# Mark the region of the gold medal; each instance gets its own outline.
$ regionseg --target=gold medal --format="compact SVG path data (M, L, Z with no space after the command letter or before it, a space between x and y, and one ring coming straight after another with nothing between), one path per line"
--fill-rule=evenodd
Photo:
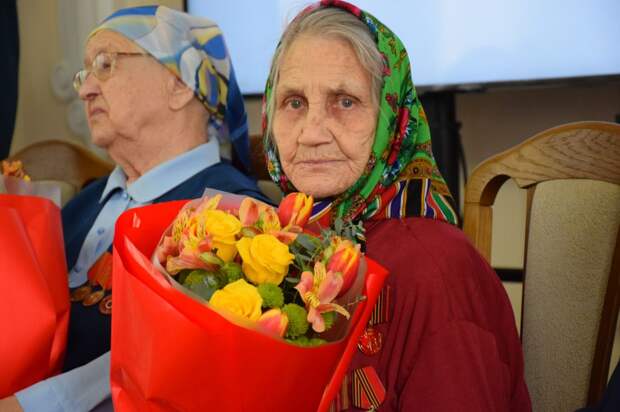
M105 315L110 315L112 310L112 295L109 295L104 298L103 298L99 304L99 312Z
M87 307L96 304L104 298L105 292L104 290L98 290L94 292L93 292L86 297L82 302L83 305Z
M71 302L79 302L84 300L87 296L91 294L92 290L92 287L88 284L86 284L82 286L77 288L71 292L70 297Z

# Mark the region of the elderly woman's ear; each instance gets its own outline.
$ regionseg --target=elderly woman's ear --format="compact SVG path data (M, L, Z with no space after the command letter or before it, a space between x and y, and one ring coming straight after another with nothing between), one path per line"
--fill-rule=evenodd
M171 75L168 80L166 85L166 89L168 96L168 103L171 110L176 111L180 110L184 108L193 101L194 97L194 91L187 86L184 82L177 77L173 75Z

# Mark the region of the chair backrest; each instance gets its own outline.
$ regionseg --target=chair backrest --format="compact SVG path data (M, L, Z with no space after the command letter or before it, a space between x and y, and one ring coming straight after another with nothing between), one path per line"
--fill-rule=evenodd
M506 180L513 179L519 187L527 190L527 202L524 293L522 311L522 338L525 360L525 374L535 410L571 410L598 402L606 386L620 300L620 125L606 122L578 122L549 129L500 154L485 161L473 171L466 188L464 230L481 253L490 261L491 253L492 206L499 189Z
M11 156L10 160L21 160L26 172L34 180L49 180L67 182L79 190L86 184L92 180L108 174L112 171L114 165L102 159L78 144L61 140L49 140L38 142L24 148Z

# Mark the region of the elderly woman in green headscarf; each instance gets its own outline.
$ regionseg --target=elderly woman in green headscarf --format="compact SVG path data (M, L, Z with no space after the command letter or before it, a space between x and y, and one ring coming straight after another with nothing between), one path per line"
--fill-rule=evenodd
M531 406L523 375L522 353L511 306L498 277L457 227L457 216L448 190L433 160L428 122L412 83L409 57L399 38L373 16L345 2L335 0L318 3L301 12L285 30L274 56L265 95L264 142L270 176L286 192L300 190L317 198L311 219L329 225L337 218L363 223L367 256L381 262L391 273L371 319L359 342L357 352L334 408L391 411L438 411L529 410Z

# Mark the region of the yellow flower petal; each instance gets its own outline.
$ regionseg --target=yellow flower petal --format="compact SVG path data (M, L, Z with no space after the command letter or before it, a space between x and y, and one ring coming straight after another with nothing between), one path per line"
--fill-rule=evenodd
M257 321L260 317L262 313L261 309L262 303L262 299L256 287L248 283L245 280L241 279L227 285L213 294L209 302L214 308L226 310L253 321Z

